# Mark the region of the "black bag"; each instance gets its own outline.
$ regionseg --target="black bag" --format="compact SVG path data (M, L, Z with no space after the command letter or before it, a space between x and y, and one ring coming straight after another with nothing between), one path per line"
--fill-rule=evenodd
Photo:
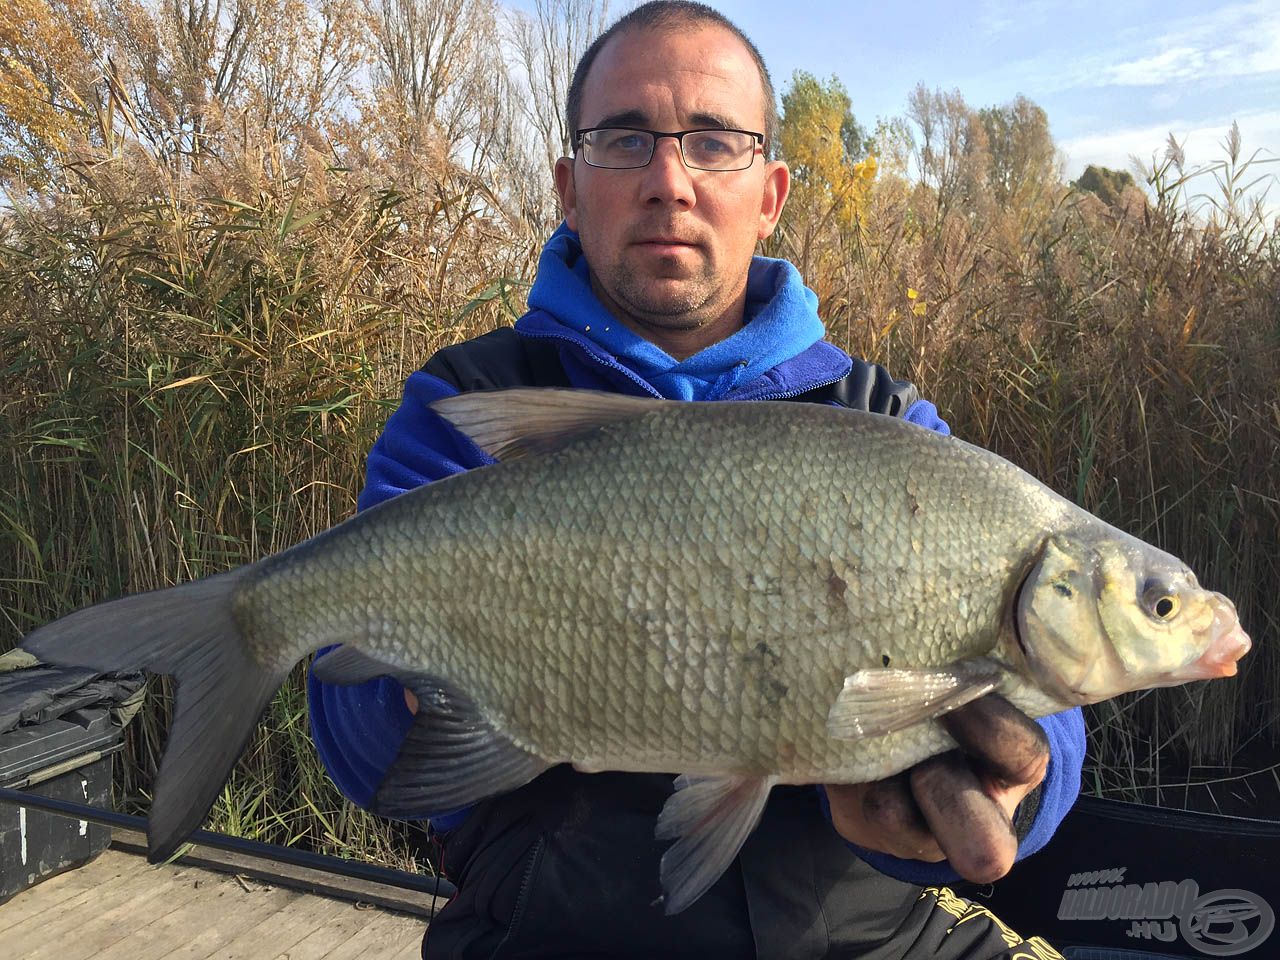
M1019 864L1011 877L985 890L981 901L1017 929L1031 929L1044 936L1071 960L1153 960L1169 958L1239 957L1245 960L1269 960L1280 955L1280 934L1275 934L1275 911L1280 905L1280 822L1178 811L1082 796L1045 849Z

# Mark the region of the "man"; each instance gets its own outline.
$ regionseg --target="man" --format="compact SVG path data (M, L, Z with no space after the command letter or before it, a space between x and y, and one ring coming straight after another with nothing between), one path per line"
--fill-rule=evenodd
M557 161L554 177L566 220L544 249L527 313L514 327L441 352L407 382L404 401L371 452L362 508L423 483L490 461L427 409L430 401L459 390L521 385L561 385L688 400L795 399L837 402L901 416L946 433L936 411L910 387L826 344L813 297L789 263L753 258L754 249L777 225L790 186L786 164L766 159L777 125L774 93L758 50L725 18L698 3L662 2L645 4L613 25L584 55L571 85L567 115L576 135L574 156ZM424 957L741 957L984 958L1053 955L1010 952L1019 939L981 909L929 885L961 877L989 882L1048 839L1077 793L1084 734L1078 710L1036 723L991 696L951 715L949 729L964 748L877 784L776 788L762 820L731 869L687 911L667 918L656 900L660 843L653 838L654 819L672 788L670 775L584 774L558 766L521 789L448 816L425 810L443 843L443 862L460 891L428 929ZM335 782L358 803L368 802L411 722L412 697L389 679L357 688L332 688L310 680L314 737Z

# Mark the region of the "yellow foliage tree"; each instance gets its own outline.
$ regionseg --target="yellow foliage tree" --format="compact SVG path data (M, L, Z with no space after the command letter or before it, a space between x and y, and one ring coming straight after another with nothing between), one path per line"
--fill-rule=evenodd
M875 159L867 155L867 136L853 116L848 92L836 77L823 83L804 71L797 71L789 88L782 98L784 110L780 134L782 154L791 167L793 178L793 200L798 212L822 225L832 220L838 228L849 229L855 226L876 173Z
M0 178L8 182L18 176L37 186L50 177L56 158L64 154L74 131L83 128L96 75L92 46L98 34L96 9L91 0L9 0L6 13L0 20Z
M780 133L781 154L792 170L792 187L779 234L771 249L793 260L819 296L829 314L848 301L850 250L857 247L877 170L876 159L868 154L869 139L852 114L850 95L835 76L823 83L804 71L797 71L782 98L783 112Z

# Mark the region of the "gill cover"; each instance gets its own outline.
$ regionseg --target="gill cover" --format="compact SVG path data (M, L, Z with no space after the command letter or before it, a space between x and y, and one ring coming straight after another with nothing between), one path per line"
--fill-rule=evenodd
M1110 536L1067 534L1051 536L1019 593L1015 617L1028 666L1037 684L1065 703L1093 703L1129 690L1180 683L1206 675L1195 666L1228 628L1238 629L1233 610L1226 616L1219 603L1225 599L1200 587L1193 574L1178 559L1113 529Z

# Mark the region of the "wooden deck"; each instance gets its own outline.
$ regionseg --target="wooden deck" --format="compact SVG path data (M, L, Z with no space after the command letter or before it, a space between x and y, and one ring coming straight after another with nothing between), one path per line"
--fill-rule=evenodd
M89 864L54 877L0 904L0 953L16 960L329 960L352 960L365 957L417 960L425 920L188 866L152 866L142 857L111 848Z

